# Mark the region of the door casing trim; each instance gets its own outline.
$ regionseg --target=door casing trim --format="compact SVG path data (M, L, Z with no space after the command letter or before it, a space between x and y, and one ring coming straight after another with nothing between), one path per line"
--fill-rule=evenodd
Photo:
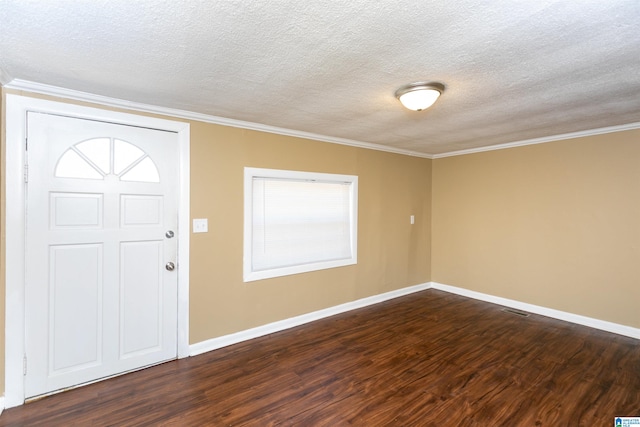
M26 352L25 345L25 323L24 290L26 261L25 256L25 238L26 196L24 178L24 167L26 158L25 147L27 129L26 116L27 111L55 114L127 125L144 127L175 132L178 138L179 152L178 219L178 292L177 349L178 358L189 357L189 260L190 214L190 127L189 123L107 110L13 94L6 94L6 125L5 188L6 212L4 222L6 233L5 310L5 386L4 407L9 408L23 404L25 399L23 365Z

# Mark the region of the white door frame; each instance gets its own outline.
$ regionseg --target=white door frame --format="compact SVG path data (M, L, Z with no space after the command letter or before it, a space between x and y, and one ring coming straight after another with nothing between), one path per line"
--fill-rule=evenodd
M190 127L188 123L117 112L11 94L6 94L6 155L5 159L6 207L5 225L6 235L6 259L5 366L5 389L4 406L8 408L24 404L25 395L23 369L23 360L25 352L25 303L24 292L25 270L25 237L26 199L24 179L26 124L26 111L33 111L157 129L176 132L179 140L178 231L178 312L177 351L179 359L189 356L189 267L190 201Z

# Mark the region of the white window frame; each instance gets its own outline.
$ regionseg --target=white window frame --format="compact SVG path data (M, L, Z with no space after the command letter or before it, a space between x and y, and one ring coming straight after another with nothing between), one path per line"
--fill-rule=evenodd
M358 176L346 175L269 169L244 167L244 245L243 268L243 281L247 282L307 272L357 264L357 221L358 191ZM350 206L350 238L351 252L350 257L334 260L313 262L291 266L273 268L254 271L252 258L253 248L253 186L254 178L270 178L295 181L316 182L349 184Z

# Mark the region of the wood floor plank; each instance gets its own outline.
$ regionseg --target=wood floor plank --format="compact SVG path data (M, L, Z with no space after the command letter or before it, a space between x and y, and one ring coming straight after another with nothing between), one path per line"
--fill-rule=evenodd
M0 426L362 426L583 426L587 427L610 426L615 416L640 416L640 341L536 315L522 317L501 310L499 306L433 290L427 290L187 359L178 360L55 395L4 412L0 417Z

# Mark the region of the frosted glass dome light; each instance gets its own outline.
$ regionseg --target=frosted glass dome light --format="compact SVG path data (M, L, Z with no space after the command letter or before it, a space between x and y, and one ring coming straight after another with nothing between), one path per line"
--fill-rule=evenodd
M406 108L415 111L421 111L433 105L442 93L444 90L444 85L437 83L425 83L419 82L417 83L413 83L403 86L396 91L395 95Z

